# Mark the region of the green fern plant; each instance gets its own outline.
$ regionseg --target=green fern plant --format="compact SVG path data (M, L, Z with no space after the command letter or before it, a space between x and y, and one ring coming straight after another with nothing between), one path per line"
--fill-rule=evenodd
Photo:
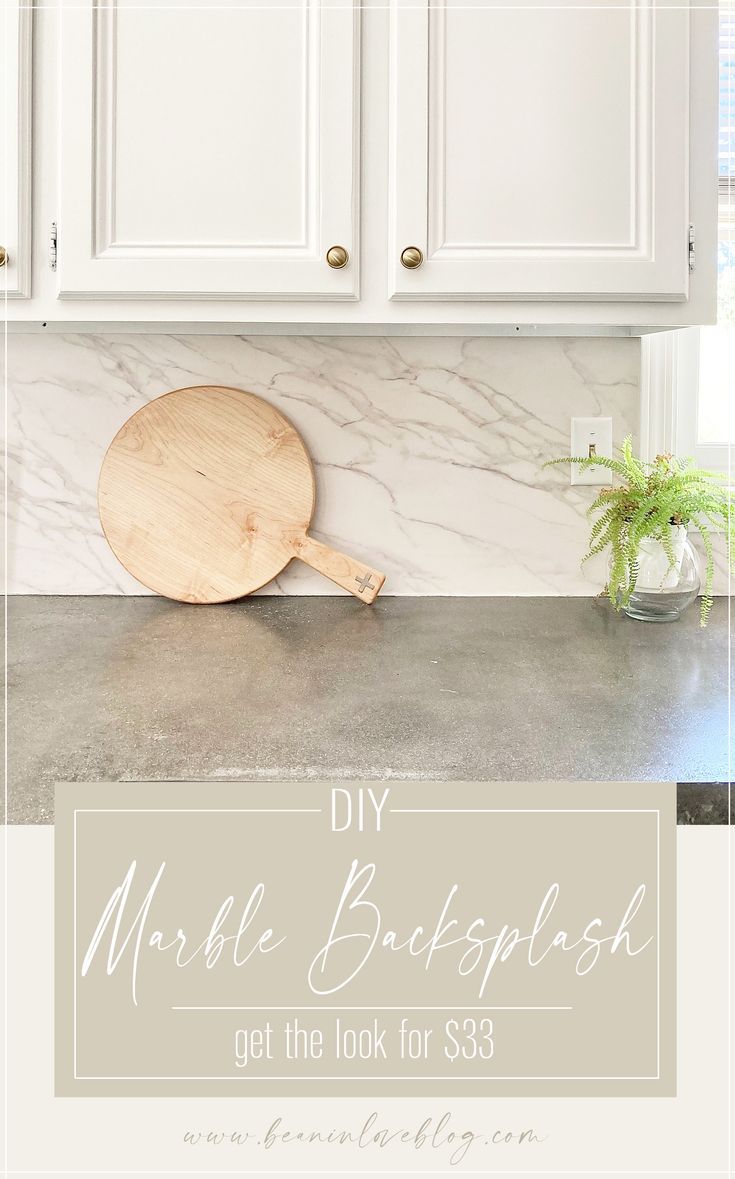
M676 563L670 531L670 525L692 525L700 530L705 556L704 586L700 604L700 624L705 627L712 604L714 565L712 532L722 530L725 534L730 565L735 571L735 510L724 475L696 468L691 459L679 459L669 454L657 455L653 462L645 462L633 455L632 440L628 435L614 459L601 456L557 458L546 463L545 468L567 463L581 470L601 466L613 472L614 485L601 491L588 510L588 516L593 519L588 548L582 563L609 548L611 554L609 578L604 592L618 611L628 604L635 589L638 551L642 539L652 538L660 542L668 558L670 571Z

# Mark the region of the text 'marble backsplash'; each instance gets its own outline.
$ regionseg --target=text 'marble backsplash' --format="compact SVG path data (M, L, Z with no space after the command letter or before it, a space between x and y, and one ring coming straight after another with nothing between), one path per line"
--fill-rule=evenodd
M318 487L313 534L374 564L388 575L384 593L406 595L589 595L601 587L605 568L579 569L589 527L584 514L595 489L570 487L567 469L541 470L546 458L568 453L571 416L607 415L613 418L616 443L638 428L640 341L632 338L471 338L110 335L28 335L9 338L9 586L12 593L133 594L147 592L121 568L104 540L97 516L96 483L105 448L124 421L145 402L176 387L209 383L242 387L271 401L292 420L312 452ZM325 594L343 592L297 561L263 593Z

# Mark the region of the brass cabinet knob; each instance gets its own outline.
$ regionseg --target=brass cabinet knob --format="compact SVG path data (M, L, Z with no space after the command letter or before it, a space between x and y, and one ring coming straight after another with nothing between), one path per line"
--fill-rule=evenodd
M349 253L343 246L333 246L326 252L326 261L331 268L338 269L344 268L347 264L349 260Z
M0 246L0 267L4 266L8 260L8 253L5 247Z
M412 246L404 249L401 254L401 264L408 269L414 269L419 267L422 263L424 259L422 251L418 247Z

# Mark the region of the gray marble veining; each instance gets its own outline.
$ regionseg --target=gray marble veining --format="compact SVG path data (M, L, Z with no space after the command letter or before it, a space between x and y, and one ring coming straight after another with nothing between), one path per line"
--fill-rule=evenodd
M543 471L544 459L567 452L571 416L603 414L613 416L616 441L638 427L639 341L625 338L542 339L48 335L9 338L9 446L10 590L19 593L96 594L145 592L118 564L102 536L96 509L96 482L105 447L128 416L151 398L179 386L214 382L245 388L275 403L301 431L315 461L318 499L313 532L387 572L386 593L402 595L589 595L604 582L604 568L579 569L588 529L584 515L594 490L570 487L566 470ZM264 592L299 594L342 592L296 561Z

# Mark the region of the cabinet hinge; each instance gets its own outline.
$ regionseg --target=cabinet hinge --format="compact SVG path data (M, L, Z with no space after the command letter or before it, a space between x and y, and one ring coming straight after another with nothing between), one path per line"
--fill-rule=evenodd
M689 271L692 272L695 270L696 261L695 244L695 226L690 223L688 234L688 263Z
M49 239L49 265L52 272L57 270L58 234L57 224L55 221L51 223Z

